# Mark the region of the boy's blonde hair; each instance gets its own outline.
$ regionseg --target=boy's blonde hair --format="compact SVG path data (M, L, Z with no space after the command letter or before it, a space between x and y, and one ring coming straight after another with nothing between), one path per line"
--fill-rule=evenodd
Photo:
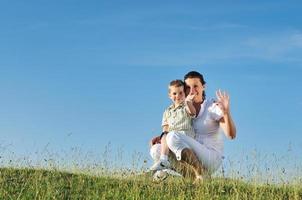
M185 83L181 80L178 79L176 80L171 81L168 87L170 93L170 87L172 86L177 87L181 87L181 85L184 89L185 87Z

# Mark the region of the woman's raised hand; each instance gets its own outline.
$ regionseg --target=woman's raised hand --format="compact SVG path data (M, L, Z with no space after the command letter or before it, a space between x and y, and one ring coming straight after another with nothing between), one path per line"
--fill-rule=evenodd
M218 101L217 104L221 109L222 110L224 114L228 113L230 109L230 98L228 94L224 91L221 91L220 88L217 92L216 90L216 96Z

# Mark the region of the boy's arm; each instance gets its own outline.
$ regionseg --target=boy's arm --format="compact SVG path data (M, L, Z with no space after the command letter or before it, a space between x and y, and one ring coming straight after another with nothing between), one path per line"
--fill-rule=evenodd
M167 125L163 125L163 131L160 137L161 139L164 135L168 134L169 130L169 126Z
M162 135L164 132L168 132L168 125L164 125L163 127L162 125L163 130L162 134L159 136L152 138L149 144L150 144L150 148L151 147L156 144L160 144L161 143L161 139Z
M169 127L167 126L169 125L164 125L163 127L162 125L163 131L164 132L168 132Z
M196 110L193 104L193 98L195 97L195 93L194 95L190 95L190 94L186 97L185 102L185 108L188 114L191 116L195 117L196 115Z
M164 132L168 132L169 130L169 128L167 116L167 110L166 110L163 115L162 122L162 126L161 124L162 128L163 133Z

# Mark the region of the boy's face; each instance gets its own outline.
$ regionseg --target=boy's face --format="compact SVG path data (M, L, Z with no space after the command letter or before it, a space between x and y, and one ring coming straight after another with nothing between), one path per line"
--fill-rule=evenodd
M171 100L172 100L174 104L178 104L182 103L185 99L185 95L184 88L183 86L178 87L174 86L170 86L169 89L169 96Z

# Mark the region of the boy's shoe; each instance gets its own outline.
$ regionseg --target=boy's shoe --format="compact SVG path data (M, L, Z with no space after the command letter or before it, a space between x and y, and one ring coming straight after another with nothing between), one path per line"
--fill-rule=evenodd
M159 170L155 172L153 176L153 181L158 182L164 181L168 176L168 175L167 171L163 170Z
M204 177L200 175L196 176L196 177L193 183L196 184L202 184L204 180Z
M167 174L177 177L183 177L181 174L172 169L164 169L162 170L167 172Z
M158 161L151 166L150 169L152 171L156 171L158 170L170 168L170 164L171 165L169 161L167 160L160 160Z
M171 169L164 169L156 171L153 175L153 181L158 182L164 181L168 176L180 177L184 177L181 174Z

